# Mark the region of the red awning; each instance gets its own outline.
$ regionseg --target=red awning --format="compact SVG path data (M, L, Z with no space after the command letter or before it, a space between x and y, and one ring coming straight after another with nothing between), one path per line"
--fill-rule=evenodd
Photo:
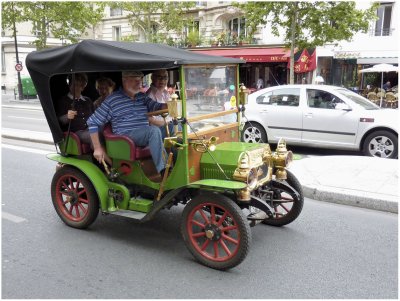
M247 62L285 62L289 61L289 57L286 54L286 50L283 48L249 48L227 49L220 49L213 48L209 49L189 49L192 51L215 56L220 56L243 59Z

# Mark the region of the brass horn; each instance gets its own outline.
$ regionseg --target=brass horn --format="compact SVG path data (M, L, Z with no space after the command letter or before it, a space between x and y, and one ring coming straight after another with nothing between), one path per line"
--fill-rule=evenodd
M218 139L218 137L213 136L208 139L209 140L203 139L201 139L191 140L190 144L192 144L193 148L198 152L205 153L203 152L207 152L207 150L212 151L214 151L216 148L216 143Z

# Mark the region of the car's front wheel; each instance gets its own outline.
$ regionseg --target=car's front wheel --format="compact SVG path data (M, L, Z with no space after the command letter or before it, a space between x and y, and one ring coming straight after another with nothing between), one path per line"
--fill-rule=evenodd
M377 131L370 134L366 137L363 147L363 153L367 156L379 157L384 158L397 158L398 154L398 137L391 132L382 130L383 131Z
M267 143L267 137L266 133L264 129L260 124L256 123L246 123L243 129L242 134L242 140L243 142L256 143Z
M181 232L187 248L198 261L203 264L214 269L225 270L235 267L244 260L248 252L251 241L251 234L249 225L246 218L237 204L223 195L212 193L205 193L197 196L187 204L183 211L181 227Z

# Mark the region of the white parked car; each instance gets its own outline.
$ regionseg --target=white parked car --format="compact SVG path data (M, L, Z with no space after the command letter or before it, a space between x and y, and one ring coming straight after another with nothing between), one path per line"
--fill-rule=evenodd
M248 105L246 106L242 138L243 142L262 142L277 143L280 138L284 138L289 145L297 145L322 148L357 150L362 151L365 155L386 158L398 158L398 109L382 109L365 98L345 88L325 85L281 85L260 90L249 95Z

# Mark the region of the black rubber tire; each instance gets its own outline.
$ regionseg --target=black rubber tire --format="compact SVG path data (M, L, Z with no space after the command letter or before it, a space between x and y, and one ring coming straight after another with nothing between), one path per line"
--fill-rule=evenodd
M181 233L188 249L197 260L204 265L219 270L226 270L235 267L244 260L248 253L251 242L251 234L248 222L238 205L228 198L222 195L215 193L201 193L189 202L183 210L181 226ZM206 235L208 229L213 229L213 235L211 239ZM229 253L223 249L224 245L228 249ZM206 215L207 219L206 221L201 214ZM198 225L203 221L203 227ZM223 220L220 218L226 214ZM226 227L231 227L231 229L226 229ZM197 227L199 231L194 231ZM212 253L215 258L211 258ZM200 249L204 246L204 250ZM207 208L210 210L203 210Z
M275 189L274 194L274 201L275 199L275 195L281 197L283 193L287 194L293 199L293 203L288 213L283 216L278 217L274 218L268 218L262 221L263 224L274 226L278 226L278 227L286 225L294 221L300 214L302 210L304 203L304 199L303 190L301 185L297 178L287 169L287 179L283 181L288 184L298 193L298 197L292 193L286 192L280 189ZM275 206L277 203L275 201Z
M267 135L264 128L259 124L255 122L251 123L246 123L242 131L242 133L241 138L242 142L255 143L267 143Z
M363 147L363 151L364 155L369 156L385 158L398 158L398 137L394 134L388 131L382 130L373 132L367 136L364 142Z
M51 191L52 201L56 211L59 216L64 223L71 227L81 229L87 228L90 225L96 220L99 210L99 203L98 196L90 180L79 170L70 166L63 166L54 174L51 185Z

